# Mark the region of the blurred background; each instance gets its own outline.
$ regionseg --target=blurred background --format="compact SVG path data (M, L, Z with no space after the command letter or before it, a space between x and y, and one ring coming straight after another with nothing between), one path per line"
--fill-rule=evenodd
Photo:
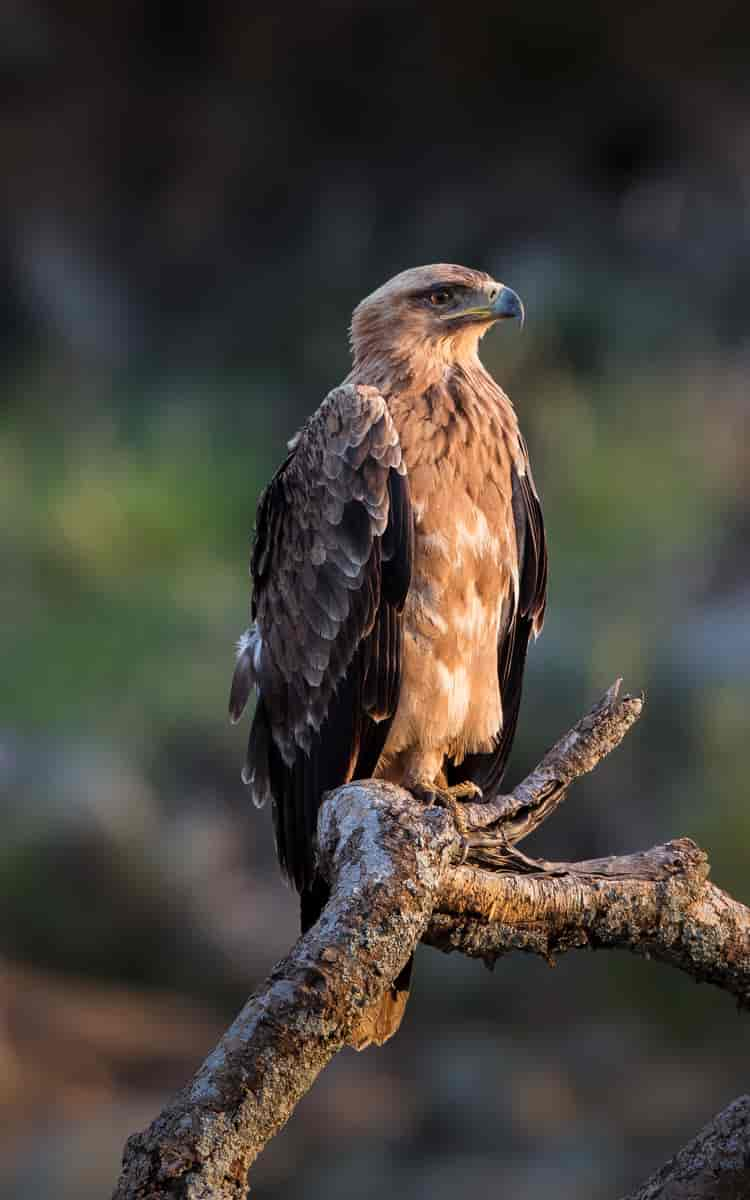
M646 714L626 742L526 849L568 859L630 850L687 834L709 849L715 880L749 902L750 807L745 766L750 676L750 451L747 438L750 353L750 8L716 0L710 5L495 4L408 6L376 0L287 8L282 5L4 0L0 6L0 663L0 1192L29 1200L91 1200L110 1194L126 1134L144 1125L194 1070L241 1003L296 937L297 904L275 870L269 815L251 809L239 780L247 727L231 729L225 715L234 640L247 624L249 539L257 495L301 421L348 369L347 322L354 303L396 271L423 262L451 260L487 269L519 291L528 307L525 330L499 328L484 341L484 360L516 401L544 501L551 554L550 608L544 636L531 653L521 724L508 779L511 785L617 676L648 695ZM477 964L422 949L405 1028L384 1050L341 1054L253 1170L254 1195L274 1200L511 1195L517 1200L612 1200L647 1175L750 1082L747 1025L729 999L661 966L613 954L569 955L552 971L538 960L508 958L490 975Z

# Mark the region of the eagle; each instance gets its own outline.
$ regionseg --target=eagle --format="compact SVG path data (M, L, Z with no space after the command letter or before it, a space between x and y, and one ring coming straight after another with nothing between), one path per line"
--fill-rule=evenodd
M353 366L289 443L289 453L259 499L251 563L251 626L240 640L230 695L230 716L238 721L253 690L257 698L242 776L259 808L270 799L279 865L301 895L302 932L315 923L327 900L326 886L316 873L316 824L323 793L358 778L381 777L459 813L460 801L497 793L517 726L527 646L541 631L546 606L547 552L541 506L513 404L479 359L479 340L494 323L525 315L518 294L484 272L446 263L407 269L378 288L354 309L350 330ZM387 1040L400 1025L409 988L411 961L382 1000L364 1011L350 1040L358 1048Z

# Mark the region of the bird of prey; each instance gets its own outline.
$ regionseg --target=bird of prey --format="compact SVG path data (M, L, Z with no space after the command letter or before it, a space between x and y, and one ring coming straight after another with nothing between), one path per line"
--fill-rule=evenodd
M514 407L477 356L480 339L495 321L524 317L518 294L481 271L440 263L406 270L365 298L354 311L351 326L353 368L289 443L289 454L260 497L252 557L252 625L239 641L229 711L237 721L253 689L258 693L243 776L258 807L271 799L279 864L300 893L303 932L317 920L327 893L316 874L315 841L321 794L356 778L381 777L456 810L456 801L497 792L515 733L528 640L541 631L546 603L547 555L541 508ZM409 963L389 992L363 1016L351 1040L358 1047L385 1041L398 1028L408 993Z

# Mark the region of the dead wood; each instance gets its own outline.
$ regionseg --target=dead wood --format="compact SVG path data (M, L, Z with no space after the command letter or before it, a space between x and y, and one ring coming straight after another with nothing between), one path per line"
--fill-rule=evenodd
M619 697L617 683L510 795L463 807L460 831L447 811L423 806L403 789L372 780L349 784L326 797L318 822L319 866L331 885L331 899L316 926L300 939L245 1007L190 1083L145 1131L129 1138L114 1200L209 1200L238 1200L246 1195L248 1169L269 1139L281 1128L324 1066L347 1041L358 1014L391 984L420 939L445 951L460 951L492 963L501 954L520 949L550 958L568 949L595 946L622 948L662 960L733 994L740 1006L750 1006L750 911L709 882L707 856L686 838L639 854L575 863L553 863L529 859L514 846L557 808L573 780L591 769L623 739L641 712L641 698Z
M737 1099L708 1123L693 1140L625 1200L746 1200L750 1195L750 1096L746 1095Z

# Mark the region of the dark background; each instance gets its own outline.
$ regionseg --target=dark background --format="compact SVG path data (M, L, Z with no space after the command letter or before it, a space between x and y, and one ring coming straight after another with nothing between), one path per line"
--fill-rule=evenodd
M238 780L246 734L224 718L233 641L246 625L248 541L257 495L301 420L348 370L346 327L353 304L398 269L437 259L483 267L518 290L528 307L526 329L497 329L484 343L485 361L515 398L545 504L551 553L549 622L531 657L511 784L619 673L649 700L640 726L529 847L557 857L588 857L690 834L710 851L715 879L747 902L750 825L746 764L750 670L750 452L747 441L750 291L750 7L737 5L433 4L425 8L374 2L260 9L232 0L205 5L4 0L0 9L0 662L0 1186L9 1198L91 1200L109 1194L125 1134L146 1123L199 1063L224 1024L296 936L296 902L275 871L268 813L254 813ZM655 964L614 954L568 956L552 972L539 960L507 959L494 970L422 950L404 1030L385 1050L341 1054L256 1166L253 1195L277 1199L511 1195L517 1200L615 1200L748 1085L747 1025L728 998Z

